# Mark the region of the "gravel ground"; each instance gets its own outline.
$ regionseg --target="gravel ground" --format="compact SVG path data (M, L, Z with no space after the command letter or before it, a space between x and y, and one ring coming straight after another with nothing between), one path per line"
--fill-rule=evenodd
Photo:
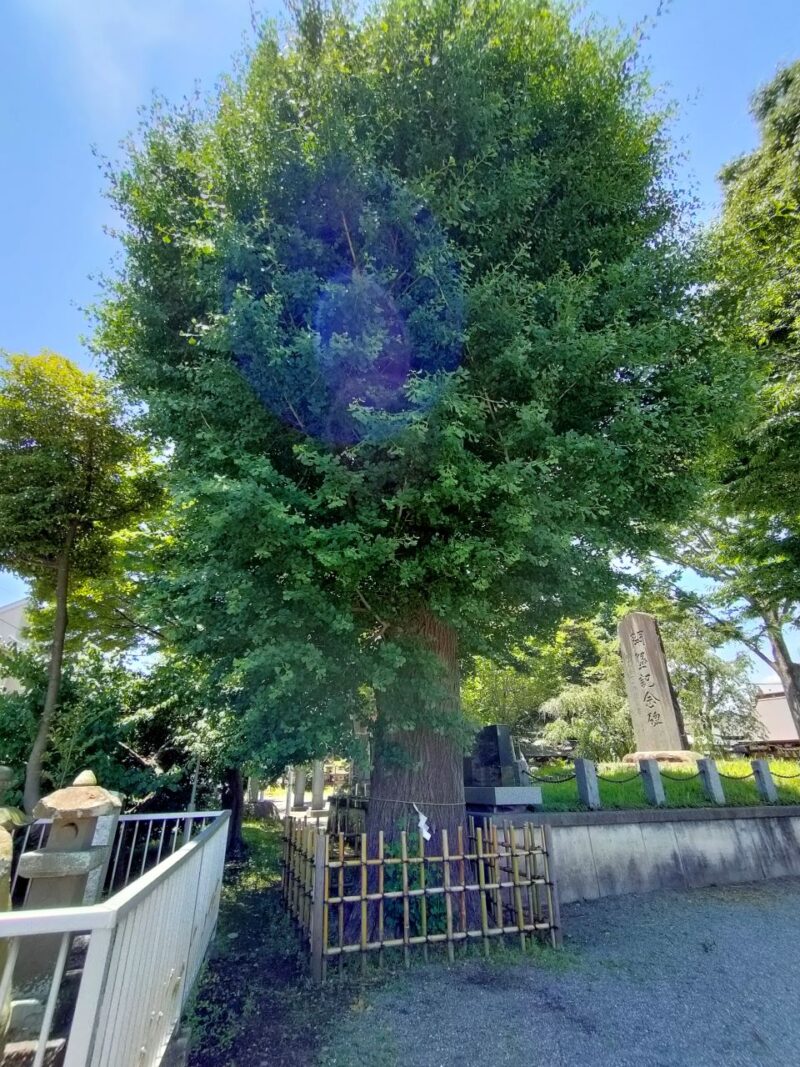
M768 884L623 897L567 906L562 910L567 950L556 963L549 952L527 963L514 953L490 963L467 959L450 968L443 965L419 967L379 991L355 1000L335 1042L319 1062L327 1067L393 1067L461 1067L466 1064L631 1067L793 1065L800 1064L800 880L784 880Z

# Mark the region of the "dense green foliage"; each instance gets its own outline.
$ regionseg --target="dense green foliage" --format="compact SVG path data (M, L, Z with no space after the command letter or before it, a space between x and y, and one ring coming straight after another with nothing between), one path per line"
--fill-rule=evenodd
M43 352L36 356L11 355L0 369L0 565L36 583L37 591L52 594L57 563L66 545L70 544L70 572L77 576L102 573L109 564L112 533L135 520L146 504L156 497L156 486L143 441L124 421L121 405L106 382L54 353Z
M462 684L462 700L465 713L479 723L504 723L512 726L516 735L523 738L534 737L541 731L542 721L540 710L545 702L555 697L567 686L585 683L590 669L598 664L605 649L605 632L593 621L566 620L552 636L525 639L508 657L496 662L484 656L476 656Z
M72 582L105 575L112 567L114 533L135 523L160 497L152 462L142 437L126 422L124 408L109 383L49 351L35 356L11 355L0 369L0 565L31 581L38 599L52 599L54 606L47 670L47 681L27 762L24 803L31 812L40 796L42 764L58 702Z
M703 276L682 232L681 206L669 185L668 147L628 40L573 29L566 11L538 0L387 0L356 20L313 4L302 6L297 31L283 47L269 26L242 77L226 84L210 113L156 110L112 179L114 200L124 219L125 266L99 313L97 344L132 397L146 402L151 430L172 446L180 516L165 597L178 619L173 636L187 652L209 657L254 724L288 758L321 753L362 710L362 686L382 692L415 649L414 620L422 613L441 622L465 654L501 649L591 609L612 586L614 554L647 548L663 520L678 518L695 488L697 464L735 401L738 369L702 315ZM418 666L394 711L396 727L456 721Z
M169 808L188 800L192 755L203 737L203 709L199 707L184 676L180 685L175 665L156 665L147 673L130 669L120 658L104 654L90 646L67 659L49 745L43 765L43 788L47 792L70 783L81 770L91 769L104 787L124 793L127 807ZM35 736L47 679L43 657L33 649L0 651L0 674L16 678L21 690L0 694L0 761L16 771L15 801L22 789L22 771Z
M725 198L721 222L716 232L721 298L726 305L731 332L756 350L763 366L765 381L760 393L758 417L742 442L738 466L732 472L735 494L744 509L760 511L766 520L773 520L772 536L792 537L784 549L793 552L795 571L792 596L797 597L798 527L800 492L800 389L798 373L800 354L800 61L781 70L772 82L755 95L752 110L761 132L760 144L753 152L731 163L722 173Z

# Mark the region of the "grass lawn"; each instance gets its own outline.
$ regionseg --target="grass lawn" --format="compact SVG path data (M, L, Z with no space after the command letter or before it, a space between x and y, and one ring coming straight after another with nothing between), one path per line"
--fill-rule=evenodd
M619 764L599 766L599 788L602 806L607 809L633 809L647 807L642 782L634 767ZM714 806L705 797L698 777L692 767L662 767L667 807L693 807ZM718 760L719 774L731 777L721 779L727 803L732 806L746 806L762 804L753 779L749 760L744 759ZM800 765L795 761L770 760L780 804L800 804ZM581 810L582 806L578 803L576 781L572 780L556 783L534 782L542 788L544 810L551 811ZM554 763L539 769L537 775L558 777L571 773L569 764ZM779 775L794 776L782 779Z

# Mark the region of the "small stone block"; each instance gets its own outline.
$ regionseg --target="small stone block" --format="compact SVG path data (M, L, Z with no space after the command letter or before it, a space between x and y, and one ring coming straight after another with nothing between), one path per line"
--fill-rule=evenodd
M525 786L465 786L465 803L486 806L542 806L542 792L539 787Z
M649 804L660 807L665 805L666 799L658 762L653 759L642 759L639 764L646 798Z
M44 1006L40 1000L33 998L12 1001L9 1025L9 1032L19 1038L38 1035L44 1014Z
M763 801L767 803L778 803L778 798L777 790L769 767L768 761L764 759L756 759L751 762L751 766L758 791Z
M69 876L73 877L87 874L104 863L107 851L105 847L70 852L39 850L23 853L19 860L18 869L20 875L26 878L47 878Z
M696 762L706 797L715 804L724 805L726 801L722 784L715 759L701 758Z
M579 758L574 760L575 773L579 799L581 803L591 810L600 810L601 804L595 762L585 759Z
M98 783L95 775L92 771L87 769L79 773L72 783L75 786L96 786Z

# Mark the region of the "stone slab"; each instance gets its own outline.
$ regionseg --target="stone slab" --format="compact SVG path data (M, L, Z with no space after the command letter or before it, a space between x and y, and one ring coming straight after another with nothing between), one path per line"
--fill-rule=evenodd
M24 853L19 859L18 870L20 875L27 878L46 878L85 875L104 863L107 851L104 847L78 851L57 851L37 850Z
M541 806L542 802L542 788L531 786L465 786L464 791L466 803L484 806L516 806L520 805Z
M103 815L109 815L120 809L121 803L117 796L98 786L84 786L73 785L56 791L39 801L33 813L35 819L49 818L59 821L97 818Z

